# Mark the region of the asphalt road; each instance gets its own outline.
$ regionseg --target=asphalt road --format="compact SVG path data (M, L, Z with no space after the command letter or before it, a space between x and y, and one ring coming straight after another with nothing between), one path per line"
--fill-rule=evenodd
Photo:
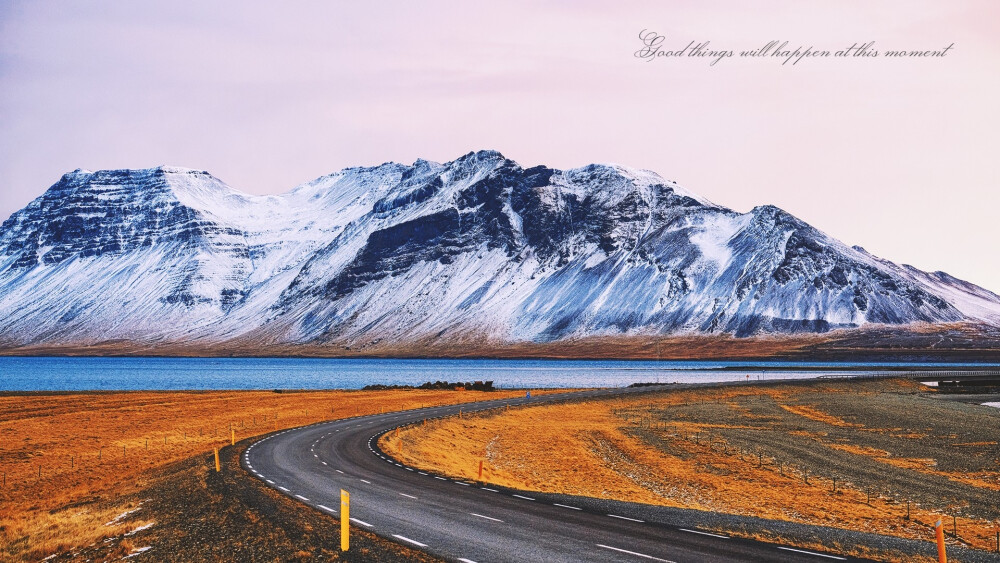
M859 561L851 557L735 538L681 526L655 506L518 491L469 482L457 481L401 465L376 447L378 436L399 426L454 414L520 404L549 402L598 395L641 393L649 388L590 391L419 409L326 422L276 433L251 445L240 460L245 468L273 488L313 508L334 515L339 515L341 488L351 493L350 516L353 526L364 528L390 540L416 547L447 560L482 563L498 561L634 562L829 561Z

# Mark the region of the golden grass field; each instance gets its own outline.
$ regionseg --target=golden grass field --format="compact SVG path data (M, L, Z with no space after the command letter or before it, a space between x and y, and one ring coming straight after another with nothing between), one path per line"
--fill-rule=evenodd
M485 461L482 481L519 489L596 497L755 516L933 541L932 523L942 516L950 533L955 515L959 535L948 542L994 551L1000 516L1000 413L992 408L931 399L932 391L916 383L902 380L876 382L825 382L674 390L628 399L609 399L497 411L431 421L383 436L379 446L405 463L462 479L477 481L480 460Z
M508 392L393 390L389 391L324 391L278 392L266 391L28 393L0 394L0 560L35 560L126 533L144 524L141 520L122 523L124 513L137 508L135 501L124 498L148 485L151 474L171 463L212 452L213 448L229 444L233 431L237 440L323 420L445 404L519 396L524 392ZM105 502L121 497L121 504Z

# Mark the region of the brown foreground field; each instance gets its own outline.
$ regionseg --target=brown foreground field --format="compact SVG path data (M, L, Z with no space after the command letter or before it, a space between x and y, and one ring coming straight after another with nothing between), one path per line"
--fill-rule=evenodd
M942 517L949 532L948 542L993 552L1000 523L1000 409L934 399L935 391L909 380L869 380L865 381L820 381L675 389L635 398L598 400L484 413L434 421L382 437L380 446L407 464L464 479L477 480L480 460L484 461L483 481L509 487L681 507L828 526L933 541L933 522Z
M524 392L504 392L394 390L390 391L304 391L300 392L244 391L222 392L7 393L0 397L0 561L37 560L111 538L121 538L150 523L125 513L138 507L137 495L163 484L163 471L183 461L195 459L201 480L214 448L229 445L234 433L237 440L323 420L428 406L518 396Z

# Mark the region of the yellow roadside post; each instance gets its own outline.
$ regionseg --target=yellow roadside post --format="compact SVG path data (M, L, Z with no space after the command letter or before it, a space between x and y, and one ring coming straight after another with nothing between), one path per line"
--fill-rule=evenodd
M943 528L941 519L938 519L935 524L936 537L937 543L939 563L947 563L947 558L945 545Z
M221 471L219 455L219 450L217 446L215 449L214 447L215 464L216 472L220 472Z
M482 482L483 466L483 460L479 460L478 476L478 480Z
M235 430L233 429L231 429L231 445L235 445Z
M341 489L341 509L340 513L341 533L341 551L348 551L349 547L349 502L350 498L349 493L345 490Z

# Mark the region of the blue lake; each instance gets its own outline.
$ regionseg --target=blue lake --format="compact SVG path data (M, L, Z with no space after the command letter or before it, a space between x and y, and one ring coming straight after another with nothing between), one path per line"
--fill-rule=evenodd
M862 372L879 373L897 365L915 369L949 364L852 363L829 364L808 362L620 361L544 360L465 360L240 358L136 358L0 357L0 391L154 390L285 389L358 389L369 384L400 384L417 385L429 381L460 381L491 380L499 388L621 387L637 382L701 382L807 378ZM997 368L996 364L982 367Z

